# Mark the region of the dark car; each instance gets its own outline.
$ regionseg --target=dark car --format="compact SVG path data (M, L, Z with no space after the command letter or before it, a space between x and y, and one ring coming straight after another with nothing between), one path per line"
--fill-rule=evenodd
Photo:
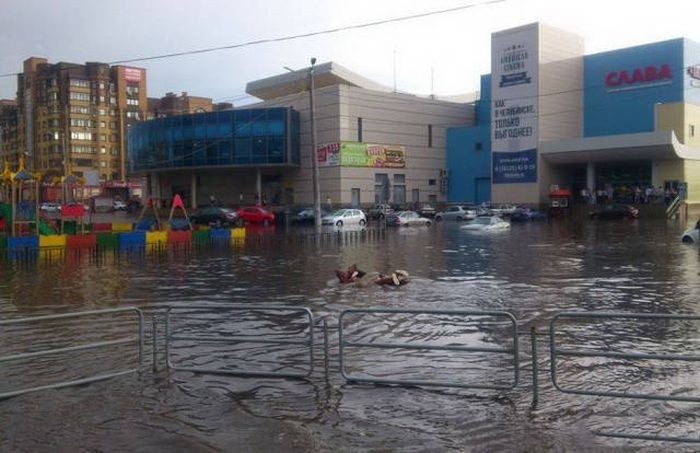
M638 215L638 210L632 206L629 205L613 204L601 206L598 210L590 213L590 217L593 219L609 220L614 219L635 219Z
M539 220L544 220L548 217L546 214L540 211L533 209L525 207L519 207L510 215L511 222L525 222Z
M314 223L314 208L312 207L302 209L294 215L293 215L291 219L293 223L303 224L308 223ZM328 210L321 209L321 218L329 214Z
M226 208L211 206L199 209L190 215L192 224L227 226L241 226L243 221L233 210Z
M248 207L242 207L235 213L246 222L249 223L261 223L266 225L275 223L275 214L266 210L260 206L250 206Z

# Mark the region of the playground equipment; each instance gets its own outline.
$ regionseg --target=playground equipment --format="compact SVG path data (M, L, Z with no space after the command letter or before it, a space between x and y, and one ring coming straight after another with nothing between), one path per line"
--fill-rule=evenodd
M34 175L25 169L24 158L20 157L18 172L12 175L11 180L11 205L12 205L10 222L12 235L38 234L38 223L37 223L39 208L39 179Z
M173 222L173 216L176 208L181 210L184 216L185 222L186 220L187 230L192 230L192 225L183 202L179 194L175 194L169 215L168 222L172 230L183 230L185 225L181 218L175 218L176 222Z
M153 198L148 198L142 209L136 222L136 230L151 230L154 224L155 226L155 230L160 231L161 229L161 224L158 212L157 202L155 204ZM145 214L147 210L151 210L153 214L154 218L154 223L144 219Z

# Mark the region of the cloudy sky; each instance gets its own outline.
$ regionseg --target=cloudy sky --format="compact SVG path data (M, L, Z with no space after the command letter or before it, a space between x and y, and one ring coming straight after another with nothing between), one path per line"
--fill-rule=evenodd
M483 5L454 12L360 29L203 54L131 63L148 70L148 95L154 98L168 92L182 92L240 104L251 100L245 98L245 82L284 72L283 67L300 68L308 66L309 58L315 56L321 62L333 60L362 75L391 88L395 70L397 90L422 94L446 95L467 93L478 90L479 75L490 71L490 34L495 31L536 21L543 21L579 34L586 39L586 52L591 53L683 36L700 42L696 0L670 0L651 2L636 0L505 0L484 5L487 0L291 0L0 0L0 75L20 72L23 60L31 56L44 56L51 62L116 61L301 34L472 4ZM13 77L0 77L0 98L14 98L17 78Z

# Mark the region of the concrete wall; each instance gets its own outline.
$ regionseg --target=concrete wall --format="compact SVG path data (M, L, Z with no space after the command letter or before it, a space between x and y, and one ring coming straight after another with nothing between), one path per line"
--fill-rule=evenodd
M363 205L373 204L375 200L375 175L379 173L389 174L393 187L395 174L405 175L406 201L410 203L413 189L418 189L421 202L428 201L429 195L435 195L438 200L444 200L444 195L439 190L439 171L445 168L445 131L448 126L473 123L475 115L473 105L449 102L404 94L373 91L347 85L334 85L315 90L317 134L317 145L343 141L358 141L358 118L362 118L362 142L406 146L406 169L396 169L341 167L323 167L319 169L321 197L322 204L329 197L334 206L351 204L352 188L360 188L360 200ZM312 184L310 123L308 91L267 101L253 106L291 106L300 113L301 143L301 165L299 169L286 171L283 177L284 185L294 190L295 203L309 204L313 202ZM432 125L432 147L428 144L428 125ZM430 178L436 180L436 185L429 185Z

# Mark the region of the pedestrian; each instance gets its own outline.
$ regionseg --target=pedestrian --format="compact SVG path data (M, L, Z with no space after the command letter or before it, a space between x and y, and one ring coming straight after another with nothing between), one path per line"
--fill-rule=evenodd
M332 211L332 204L331 200L330 195L327 195L326 198L326 203L328 211Z

